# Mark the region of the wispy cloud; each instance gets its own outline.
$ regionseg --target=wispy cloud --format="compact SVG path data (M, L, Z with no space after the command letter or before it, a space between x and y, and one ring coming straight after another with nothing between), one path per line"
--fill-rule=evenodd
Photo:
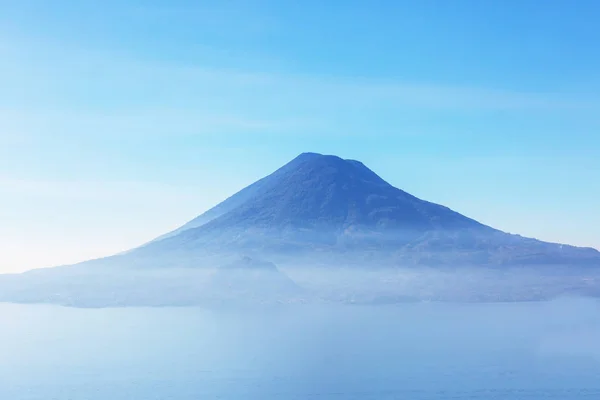
M131 200L138 201L142 199L151 199L155 202L159 200L172 205L177 201L199 200L201 198L199 189L191 187L184 187L155 182L125 181L73 181L17 179L10 177L0 177L0 193L23 196L34 196L40 198L67 199L75 201L79 200L110 201L121 202Z
M181 25L193 24L203 31L209 31L224 35L260 35L273 32L279 24L276 19L263 12L257 5L242 1L232 1L200 2L194 3L187 1L171 1L163 4L140 2L136 4L119 4L120 13L145 24L153 24L157 22L164 22L169 23L175 20Z
M285 132L301 128L308 129L316 123L308 120L296 119L262 119L241 115L219 115L189 110L178 110L162 108L150 108L141 110L105 111L46 110L34 109L29 110L17 109L0 109L0 141L5 143L26 144L33 137L44 138L54 141L69 138L84 141L94 135L106 139L131 139L140 140L158 138L177 138L197 136L216 136L233 133L252 134L264 134Z
M395 81L376 81L362 78L297 75L276 70L251 70L171 64L76 48L29 44L21 47L6 44L0 47L0 56L5 62L0 68L0 142L6 147L67 139L83 143L120 139L141 141L154 138L210 137L280 137L284 136L346 138L358 135L399 136L412 136L432 133L451 135L452 129L439 126L447 115L482 118L489 114L498 112L542 118L562 116L573 119L597 120L600 109L600 100L592 98L584 99L559 93L534 93L496 89Z
M0 98L6 105L12 97L13 102L48 107L49 105L74 107L130 109L134 113L145 108L154 113L158 107L217 114L251 114L260 119L295 116L300 119L309 114L316 114L320 117L346 112L349 119L355 110L366 109L393 112L415 109L435 111L450 111L474 113L485 111L541 111L594 113L600 110L600 98L582 98L564 93L539 93L454 85L422 82L382 81L351 77L307 76L287 73L280 70L247 70L232 68L210 68L194 65L172 64L86 50L76 48L45 46L42 52L24 50L14 45L0 47L1 57L7 61L0 72L0 81L6 89Z

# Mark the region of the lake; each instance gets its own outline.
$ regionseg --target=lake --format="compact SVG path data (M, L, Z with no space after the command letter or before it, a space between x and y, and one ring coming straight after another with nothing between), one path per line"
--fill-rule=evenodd
M284 306L258 309L142 308L82 309L40 305L0 304L0 398L15 400L82 400L307 399L600 399L600 304L594 300L564 299L545 303L468 304L429 303L388 306Z

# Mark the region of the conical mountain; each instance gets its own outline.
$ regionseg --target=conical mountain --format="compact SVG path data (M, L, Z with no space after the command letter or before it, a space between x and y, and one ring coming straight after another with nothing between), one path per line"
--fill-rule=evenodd
M345 263L349 260L367 260L389 264L466 264L470 265L507 264L599 264L600 254L595 250L547 243L501 232L440 205L424 201L389 184L360 162L327 155L304 153L268 176L249 186L177 230L133 251L130 255L172 265L199 257L251 252L281 262L305 259L325 259L331 262Z
M360 162L306 152L273 173L249 186L178 229L129 252L61 268L40 269L12 276L0 276L0 301L43 302L82 306L216 304L249 300L266 301L353 301L377 302L381 299L439 299L467 301L535 300L570 294L598 296L598 280L591 279L600 271L600 254L597 250L550 243L501 232L440 205L425 201L390 185ZM416 280L405 282L405 274L389 268L370 274L378 267L407 267L412 266L438 266L438 270L413 268L409 274ZM446 267L459 267L456 271L469 271L452 275ZM351 274L347 267L359 267ZM432 271L439 277L432 280Z

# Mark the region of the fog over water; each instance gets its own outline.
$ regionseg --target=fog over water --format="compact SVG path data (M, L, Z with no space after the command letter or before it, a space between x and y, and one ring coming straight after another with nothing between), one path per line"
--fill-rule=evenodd
M19 400L38 400L163 399L188 400L202 398L239 399L449 399L591 399L600 396L600 303L595 299L563 298L547 302L495 303L410 303L384 306L312 305L279 305L211 308L189 307L84 309L44 305L0 304L0 398Z
M0 275L0 301L23 303L47 303L80 307L149 306L212 306L225 303L244 304L264 303L309 304L338 303L349 304L392 304L427 301L480 302L540 301L569 296L598 297L600 293L600 274L596 269L548 266L511 268L483 268L465 267L429 268L424 266L407 268L350 267L291 265L280 266L257 259L245 258L229 264L223 264L217 267L149 269L121 268L96 268L90 266L43 269L15 275Z

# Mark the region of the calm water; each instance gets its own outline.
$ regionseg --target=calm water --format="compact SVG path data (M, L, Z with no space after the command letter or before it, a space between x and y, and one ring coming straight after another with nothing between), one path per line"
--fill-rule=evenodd
M600 399L600 307L594 301L564 300L550 303L493 304L481 305L416 304L388 307L286 307L264 310L205 310L196 308L116 309L87 310L56 307L0 304L0 399L120 400L189 399L577 399Z

